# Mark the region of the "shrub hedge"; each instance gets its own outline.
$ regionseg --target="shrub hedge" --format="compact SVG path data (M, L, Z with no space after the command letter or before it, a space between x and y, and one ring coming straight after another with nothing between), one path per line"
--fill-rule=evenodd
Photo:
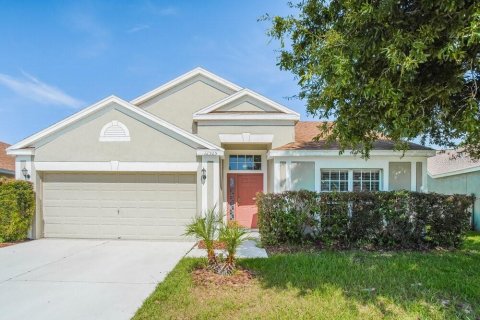
M473 197L464 195L444 195L432 193L420 193L407 191L320 193L302 190L273 194L257 194L257 201L259 220L259 228L262 240L266 245L289 244L300 244L311 241L320 242L323 246L341 248L361 247L365 248L420 249L435 247L456 247L460 245L465 234L469 228L470 210L473 203Z
M35 196L32 185L31 183L24 181L0 179L0 242L24 240L23 239L27 238L27 233L34 215L35 209Z

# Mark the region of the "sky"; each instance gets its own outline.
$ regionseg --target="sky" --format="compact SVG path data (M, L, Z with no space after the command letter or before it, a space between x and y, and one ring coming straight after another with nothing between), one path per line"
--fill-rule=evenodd
M303 120L310 119L305 115L305 102L290 98L298 92L298 87L292 74L280 70L276 64L279 45L266 35L270 23L257 21L263 14L284 15L291 13L286 0L198 1L37 1L0 1L0 141L13 144L112 94L116 95L128 101L167 82L172 79L199 66L243 87L251 89L300 113Z

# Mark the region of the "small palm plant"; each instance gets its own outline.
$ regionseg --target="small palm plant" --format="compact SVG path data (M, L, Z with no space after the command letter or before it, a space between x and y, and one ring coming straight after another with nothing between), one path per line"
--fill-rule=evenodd
M248 230L241 226L235 221L229 221L222 224L220 231L219 238L220 242L224 243L227 253L227 257L224 264L217 269L217 272L221 274L232 274L236 267L235 262L235 256L238 248L247 238Z
M204 244L207 251L207 257L208 263L210 267L214 267L217 265L217 261L214 250L215 240L219 233L220 228L222 221L222 214L217 214L215 208L207 210L204 216L199 217L195 217L191 223L186 226L185 236L192 236L199 240L203 241Z

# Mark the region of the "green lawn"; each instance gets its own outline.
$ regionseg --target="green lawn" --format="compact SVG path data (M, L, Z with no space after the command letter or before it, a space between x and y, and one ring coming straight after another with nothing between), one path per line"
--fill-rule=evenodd
M266 259L245 259L239 264L256 272L256 278L248 285L236 287L225 287L213 286L209 288L194 286L190 271L202 261L196 259L183 259L139 309L134 319L348 319L480 319L480 234L471 234L462 249L456 252L403 253L374 253L354 251L289 254L276 255Z

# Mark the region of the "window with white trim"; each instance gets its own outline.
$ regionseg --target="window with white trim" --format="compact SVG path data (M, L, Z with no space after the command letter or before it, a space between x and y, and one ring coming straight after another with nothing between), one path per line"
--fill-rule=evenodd
M122 123L118 121L112 121L103 126L100 133L99 141L106 142L126 141L130 141L130 136L128 128Z
M323 192L330 192L334 191L338 192L355 191L381 191L381 169L321 169L320 176L320 190Z
M229 170L245 170L260 171L262 170L262 166L261 155L230 155L229 158Z
M353 170L353 191L380 191L380 170L370 169L362 169L360 170Z
M348 191L348 170L336 169L321 169L321 191L324 192L332 192L330 191L344 192Z

